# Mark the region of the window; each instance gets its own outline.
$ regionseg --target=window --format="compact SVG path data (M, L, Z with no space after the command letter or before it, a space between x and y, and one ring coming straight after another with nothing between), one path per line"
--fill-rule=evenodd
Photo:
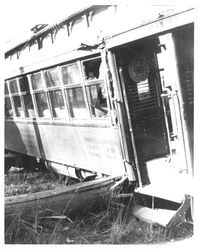
M59 68L57 67L44 71L43 73L42 71L31 76L31 80L34 98L37 107L37 111L38 117L43 118L52 118L65 119L65 117L68 121L68 113L67 109L65 105L64 96L59 75ZM42 73L43 75L45 77L42 77Z
M23 96L24 98L25 109L25 113L26 117L31 118L35 118L35 116L36 118L33 104L32 97L30 94L31 93L28 93Z
M25 111L23 103L23 98L26 93L25 91L29 91L29 87L28 83L27 78L23 77L18 77L20 78L15 78L8 81L6 82L9 84L10 96L11 99L6 99L6 101L5 105L7 105L6 109L7 109L6 113L6 117L9 117L15 115L15 117L21 118L25 118ZM11 109L11 102L13 106L13 109ZM7 94L7 90L5 90L6 92ZM7 115L10 114L10 116Z
M31 74L31 78L32 86L33 90L42 89L44 88L44 86L41 73L37 73L32 75Z
M87 117L87 112L85 103L84 98L83 91L81 87L77 88L67 89L70 109L70 114L72 118L76 118L83 119Z
M86 89L90 104L91 108L91 112L93 117L103 117L107 116L108 112L107 104L105 87L103 82L95 85L87 86L86 85Z
M75 63L76 64L69 65L62 67L62 72L64 86L65 85L77 83L80 83L81 81L80 72L77 64Z
M83 87L82 77L81 76L81 72L77 63L73 63L73 64L68 65L61 68L63 79L63 83L66 89L65 92L66 96L68 99L69 106L69 110L71 118L80 119L86 119L88 116L88 111L86 105Z
M9 94L8 89L6 81L4 86L5 86L4 92L6 96L7 95Z
M45 92L40 92L42 93L35 93L35 97L37 105L38 113L39 117L49 118L50 116L50 111L48 106L46 94Z
M22 77L20 78L19 79L19 85L21 92L25 92L29 91L29 86L28 81L26 77Z
M33 96L35 97L34 101L35 100L37 108L37 111L38 117L43 118L50 118L51 116L50 109L48 103L47 94L45 86L44 78L42 76L42 71L41 71L30 76L32 89L33 91ZM32 113L30 109L30 112L27 113L31 114ZM30 102L29 107L31 107L31 103Z
M62 90L54 90L49 92L51 104L52 107L53 117L58 118L68 118L68 115L67 110L65 106L64 101Z
M45 76L46 85L49 91L49 95L47 95L47 97L49 96L49 101L51 105L52 113L53 118L67 118L68 120L68 114L64 101L63 91L61 89L59 76L58 72L58 68L57 67L46 71L45 72L44 74Z
M12 118L14 114L13 115L13 111L10 99L9 97L5 97L5 117L8 118Z
M27 77L24 76L19 78L19 86L21 94L21 99L23 100L24 104L24 113L25 117L30 118L34 118L36 117L35 114L32 98L31 93L30 95L30 90L28 81Z
M107 96L105 83L101 74L102 73L101 60L100 58L96 58L91 60L85 61L83 63L84 74L86 89L88 100L90 107L92 118L104 118L108 116Z
M60 120L65 119L63 120L76 119L83 120L88 118L95 119L107 118L109 115L108 108L107 89L106 84L101 73L101 58L97 57L97 58L77 62L40 71L27 76L20 76L6 81L5 88L5 114L6 118L10 118L15 117L20 118L39 118Z
M58 74L58 70L56 69L52 69L50 70L45 72L45 76L47 87L52 87L59 86L60 84Z
M4 106L5 110L5 118L13 118L14 114L11 102L9 95L8 86L7 87L7 83L6 81L4 87L5 85L5 108Z
M100 78L100 74L101 60L100 58L95 58L97 59L88 60L90 61L85 61L83 62L84 74L86 80L91 80L98 79Z
M15 113L17 117L25 117L21 102L20 96L13 96L14 107L15 109Z
M18 80L14 79L9 81L10 91L12 93L18 93L18 90L17 81Z

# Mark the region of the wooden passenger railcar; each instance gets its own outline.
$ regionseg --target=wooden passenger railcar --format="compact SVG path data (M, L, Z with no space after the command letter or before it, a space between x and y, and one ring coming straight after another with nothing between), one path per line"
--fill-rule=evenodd
M35 27L33 36L7 49L5 56L6 71L5 82L5 147L7 151L20 155L44 160L48 165L56 171L63 174L81 178L90 175L110 175L119 176L126 175L131 183L135 183L135 192L151 197L156 197L181 203L185 194L191 194L189 189L193 174L193 147L194 43L195 8L165 11L163 7L157 9L153 12L148 8L143 17L136 14L139 10L129 6L104 6L91 6L72 15L52 26ZM140 208L136 212L141 217Z

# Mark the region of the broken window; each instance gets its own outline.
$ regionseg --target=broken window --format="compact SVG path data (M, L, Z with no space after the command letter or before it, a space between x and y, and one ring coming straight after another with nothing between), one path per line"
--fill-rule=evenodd
M83 64L85 80L92 80L99 79L100 77L100 70L101 62L101 58L95 58L97 59L87 60L89 61L84 61Z
M108 116L107 94L106 85L106 84L101 73L102 72L101 67L102 63L101 62L101 58L93 58L95 59L88 60L83 62L84 75L87 95L92 117L95 118L103 118Z
M104 83L99 83L94 85L88 86L86 86L86 89L89 101L91 108L91 113L93 117L103 117L107 115L108 111L107 104L106 93L104 85Z

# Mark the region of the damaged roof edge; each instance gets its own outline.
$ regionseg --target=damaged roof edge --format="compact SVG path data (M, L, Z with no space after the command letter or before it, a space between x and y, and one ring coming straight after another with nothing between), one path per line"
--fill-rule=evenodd
M26 39L19 43L14 46L11 47L5 51L5 57L7 53L10 52L18 47L25 45L28 41L30 41L36 37L37 37L42 34L48 31L53 28L54 25L58 25L67 21L68 21L78 15L83 14L83 12L88 11L95 7L100 6L111 6L109 5L91 5L84 7L85 8L78 10L80 11L75 12L67 17L53 24L49 25L48 25L36 33L29 37L29 39Z

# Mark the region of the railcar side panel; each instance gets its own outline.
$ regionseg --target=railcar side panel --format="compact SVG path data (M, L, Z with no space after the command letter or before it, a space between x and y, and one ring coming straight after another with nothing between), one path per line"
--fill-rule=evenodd
M104 174L122 174L125 172L119 140L118 129L111 127L103 127L69 126L61 125L29 123L29 124L24 123L6 122L6 148L18 152L38 157L55 162ZM15 141L12 140L15 135Z
M18 123L11 121L6 120L5 123L5 148L9 150L10 150L24 154L27 154L32 156L41 157L40 151L39 148L39 143L38 139L39 139L36 135L37 131L35 125L34 127L34 123L28 122L30 123L23 123L25 122Z

